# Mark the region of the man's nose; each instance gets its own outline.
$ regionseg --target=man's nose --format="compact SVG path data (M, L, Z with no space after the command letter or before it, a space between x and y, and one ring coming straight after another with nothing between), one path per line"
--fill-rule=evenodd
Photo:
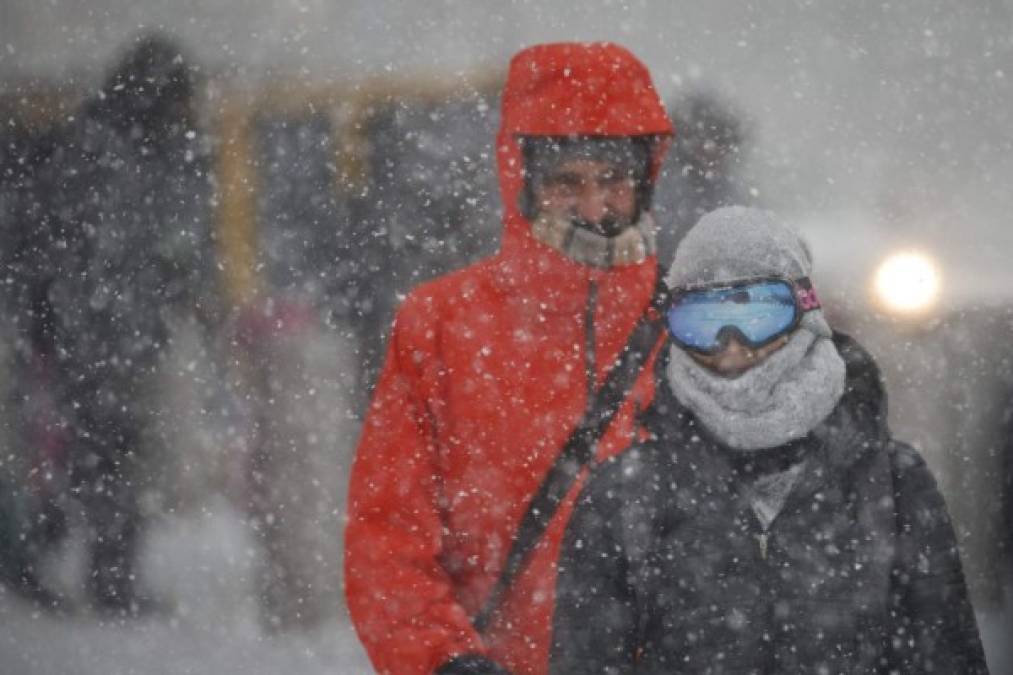
M599 223L611 210L608 201L608 195L607 191L596 185L593 184L584 186L580 194L577 204L577 214L582 220L593 223Z

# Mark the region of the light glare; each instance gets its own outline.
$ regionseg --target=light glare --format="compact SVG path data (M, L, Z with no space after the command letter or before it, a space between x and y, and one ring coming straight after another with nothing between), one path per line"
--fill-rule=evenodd
M940 275L937 265L929 256L915 252L902 252L891 255L882 262L876 272L874 286L877 297L886 309L899 313L910 314L924 312L934 305L938 297L940 285Z

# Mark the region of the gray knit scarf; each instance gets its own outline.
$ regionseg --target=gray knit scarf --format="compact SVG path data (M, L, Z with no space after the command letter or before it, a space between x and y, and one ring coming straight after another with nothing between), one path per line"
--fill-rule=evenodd
M532 233L535 239L561 253L575 262L600 268L606 268L640 263L656 252L655 224L649 213L644 212L636 224L630 226L614 237L607 237L577 226L565 218L546 215L539 216L532 225Z
M808 434L830 415L845 391L845 365L831 339L830 331L819 310L807 313L802 323L785 345L762 362L735 378L722 377L701 366L687 353L675 346L670 347L667 381L677 399L693 411L704 426L731 449L746 451L777 447Z

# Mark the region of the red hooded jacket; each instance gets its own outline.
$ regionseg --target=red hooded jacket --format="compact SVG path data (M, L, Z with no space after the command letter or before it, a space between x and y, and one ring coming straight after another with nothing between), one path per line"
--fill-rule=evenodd
M658 136L650 177L654 179L673 129L645 67L627 50L609 43L540 45L522 51L512 59L505 87L497 149L505 229L500 253L413 290L399 310L380 377L362 432L351 476L345 567L347 601L357 632L380 673L429 675L457 654L483 654L517 673L544 673L547 668L557 551L577 485L556 515L488 630L480 636L470 623L498 578L517 526L535 490L584 411L588 395L587 340L593 340L594 378L599 386L649 302L657 273L653 256L639 264L602 269L578 264L535 240L517 205L522 185L520 135ZM648 404L654 391L647 367L597 450L599 460L623 450L632 438L635 410Z

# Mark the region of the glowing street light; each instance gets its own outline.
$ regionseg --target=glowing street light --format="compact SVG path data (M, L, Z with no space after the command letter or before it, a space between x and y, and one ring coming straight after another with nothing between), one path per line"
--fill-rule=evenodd
M879 266L875 274L873 287L878 300L887 310L898 314L911 315L922 313L933 307L938 299L941 280L939 268L933 259L924 254L911 251L906 251L890 255Z

